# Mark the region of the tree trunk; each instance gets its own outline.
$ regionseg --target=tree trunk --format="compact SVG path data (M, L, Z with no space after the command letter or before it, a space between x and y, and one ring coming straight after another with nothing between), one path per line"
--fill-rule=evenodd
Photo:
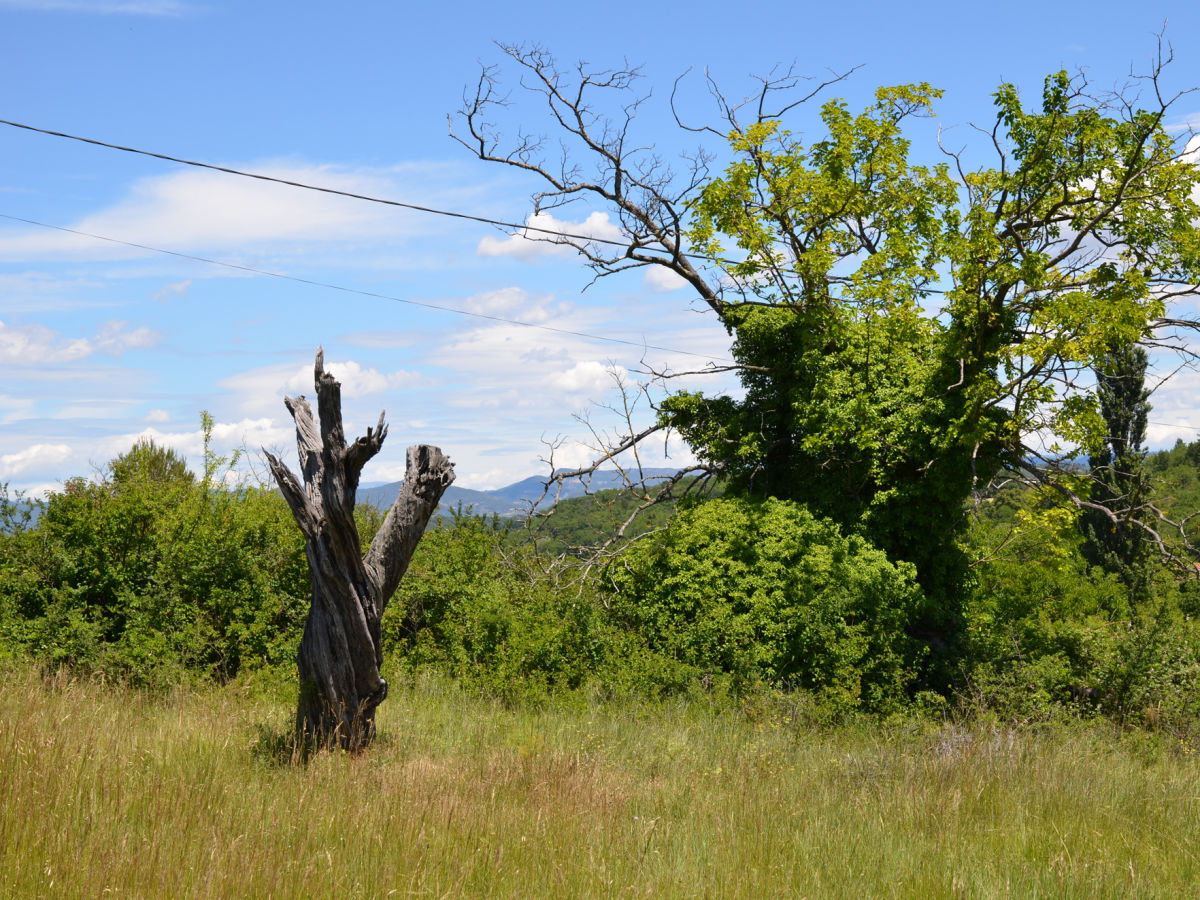
M305 741L357 751L368 745L374 734L374 712L387 693L387 683L382 677L381 617L446 487L454 480L453 465L440 449L427 445L408 447L406 475L399 494L365 556L360 553L360 541L353 513L361 469L380 449L387 432L383 412L376 427L347 447L343 430L339 382L323 370L323 351L318 349L314 371L320 425L304 396L284 399L295 422L302 482L275 456L264 450L271 470L303 534L312 584L312 601L298 655L301 688L296 721L297 732Z

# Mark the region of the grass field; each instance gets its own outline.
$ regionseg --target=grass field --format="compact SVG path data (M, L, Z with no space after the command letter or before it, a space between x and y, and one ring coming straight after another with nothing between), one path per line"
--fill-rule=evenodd
M305 765L287 761L288 687L182 690L165 698L64 678L44 679L30 668L9 664L0 673L0 896L27 897L995 897L1193 897L1200 882L1200 767L1188 747L1156 735L1119 734L1103 723L1025 729L909 723L815 730L792 723L783 705L724 712L698 702L631 706L573 701L538 710L507 709L434 680L398 685L380 711L380 740L361 758L322 753Z

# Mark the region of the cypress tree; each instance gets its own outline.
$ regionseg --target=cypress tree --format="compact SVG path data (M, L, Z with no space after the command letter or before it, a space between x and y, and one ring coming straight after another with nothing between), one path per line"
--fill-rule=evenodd
M1090 473L1093 484L1091 499L1113 514L1116 520L1102 509L1086 509L1080 520L1085 540L1083 551L1088 562L1118 575L1129 587L1135 601L1147 591L1145 563L1151 548L1145 531L1138 523L1144 514L1149 494L1149 474L1146 468L1144 444L1149 406L1145 378L1148 356L1142 347L1131 344L1109 349L1095 370L1101 413L1107 425L1107 436L1101 448L1090 457Z

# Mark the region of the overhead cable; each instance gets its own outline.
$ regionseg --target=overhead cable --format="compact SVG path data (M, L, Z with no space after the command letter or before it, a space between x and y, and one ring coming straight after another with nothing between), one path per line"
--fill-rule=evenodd
M0 124L28 131L195 167L268 182L431 214L462 219L508 229L542 234L563 239L581 241L628 249L628 242L585 235L527 224L520 224L459 212L394 200L247 171L117 144L7 120L0 119ZM680 252L680 256L707 261L714 261L702 254ZM642 249L654 251L653 246Z
M1200 432L1200 430L1194 426L1190 425L1175 423L1167 423L1147 420L1147 424L1163 427L1179 429Z
M0 212L1 218L155 253L317 287L379 299L496 322L603 342L612 343L715 361L733 363L728 359L625 339L566 329L539 323L530 322L407 298L359 289L333 283L314 280L216 259L181 252L92 233Z

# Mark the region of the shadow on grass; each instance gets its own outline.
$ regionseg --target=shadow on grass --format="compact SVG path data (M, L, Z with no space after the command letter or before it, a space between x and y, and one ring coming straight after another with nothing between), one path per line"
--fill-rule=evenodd
M307 764L314 751L312 742L297 734L295 729L291 727L282 729L273 723L261 723L256 726L257 736L251 747L251 755L255 762L268 768L286 768Z
M313 756L322 752L347 753L344 749L300 735L291 727L281 728L275 723L259 723L256 727L256 737L251 746L251 756L255 762L267 768L278 769L307 765ZM386 748L390 749L396 746L396 739L392 734L376 732L369 747L363 750Z

